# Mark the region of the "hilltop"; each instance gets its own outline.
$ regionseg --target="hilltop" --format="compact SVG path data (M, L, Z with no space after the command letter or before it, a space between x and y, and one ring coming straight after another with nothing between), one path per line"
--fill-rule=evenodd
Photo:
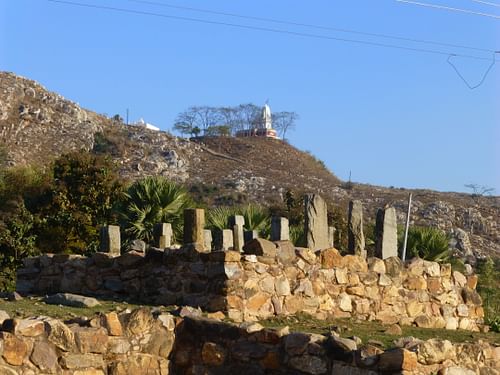
M116 161L122 176L131 180L150 175L161 175L187 185L193 194L204 200L207 205L258 202L270 205L282 201L286 191L319 193L332 204L346 209L349 199L362 199L366 209L366 221L372 221L377 208L391 203L396 207L400 224L404 223L407 196L410 190L347 183L340 180L313 156L279 140L268 139L227 137L187 139L173 136L167 132L158 132L135 126L129 126L81 107L76 103L46 89L36 82L10 73L0 72L0 145L6 153L5 161L8 166L33 164L44 165L65 152L82 150L109 155ZM452 233L455 247L461 254L479 256L486 254L500 255L500 197L475 197L461 193L445 193L428 190L412 190L414 196L413 223L435 226Z

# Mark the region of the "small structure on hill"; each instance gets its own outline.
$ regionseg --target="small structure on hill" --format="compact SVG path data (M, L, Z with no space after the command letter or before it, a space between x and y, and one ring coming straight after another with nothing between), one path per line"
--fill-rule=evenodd
M156 131L160 131L160 128L157 127L149 123L145 122L143 118L141 118L135 123L131 125L141 127L151 130Z
M262 137L278 139L277 131L272 128L272 117L271 110L267 102L262 109L262 115L257 122L254 127L247 129L241 130L236 133L236 137Z

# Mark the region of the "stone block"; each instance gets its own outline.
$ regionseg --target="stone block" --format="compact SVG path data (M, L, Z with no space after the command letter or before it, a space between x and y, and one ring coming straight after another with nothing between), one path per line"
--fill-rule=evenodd
M390 207L383 209L379 209L376 216L376 223L375 230L376 238L375 245L376 249L375 253L378 258L383 259L398 256L397 222L396 217L396 211L394 207Z
M320 258L322 267L327 269L331 269L337 267L342 267L343 265L343 258L338 250L332 247L331 247L320 252Z
M213 242L212 238L212 234L211 230L205 229L203 233L204 235L204 249L208 251L211 251L212 249L212 242Z
M153 235L154 233L154 247L161 249L169 248L172 244L172 240L173 234L172 227L170 223L159 223L154 226Z
M121 248L120 227L115 225L108 225L102 227L100 233L100 251L109 254L114 257L119 256L121 252Z
M204 237L205 217L205 213L203 209L184 209L184 245L194 245L197 250L204 251Z
M12 334L7 332L0 332L0 342L3 342L3 351L1 354L6 363L14 366L18 366L22 365L24 358L28 351L28 347L26 343Z
M287 218L283 217L277 217L273 216L271 222L271 241L290 241L289 230L289 222Z
M276 241L275 244L277 248L277 258L281 264L286 265L290 265L296 260L295 247L292 242L288 241Z
M363 207L361 201L357 200L349 201L348 226L348 249L349 253L360 256L366 258L365 241L363 230Z
M328 230L327 207L326 203L318 194L308 194L304 197L305 217L305 234L307 247L313 250L319 250L329 248Z
M259 238L251 241L244 246L243 250L245 254L251 254L259 256L276 257L277 250L276 246L273 242L263 239Z

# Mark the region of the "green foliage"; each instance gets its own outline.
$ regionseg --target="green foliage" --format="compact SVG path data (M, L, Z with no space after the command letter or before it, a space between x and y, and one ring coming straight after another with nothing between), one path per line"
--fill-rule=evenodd
M20 264L22 259L28 256L34 256L37 252L35 246L35 237L32 232L33 224L33 217L29 211L22 204L9 214L3 214L0 224L0 290L13 290L15 287L15 271Z
M293 225L289 227L289 229L290 241L297 246L302 246L302 247L306 246L306 241L304 229L304 225Z
M51 185L37 195L33 195L25 199L28 209L37 216L35 230L38 236L37 243L40 250L50 252L60 252L83 253L95 251L98 246L99 236L98 229L101 225L115 221L112 215L113 206L120 197L122 186L110 160L104 156L94 155L84 152L63 155L53 163L53 180Z
M448 262L452 252L449 250L448 243L449 239L445 233L438 229L430 227L410 227L408 232L407 251L407 257L419 257L430 261L443 262ZM399 238L399 247L402 248L404 239L404 232Z
M126 240L131 239L141 239L150 242L153 238L153 230L155 224L165 222L171 223L175 238L182 238L183 218L183 211L187 208L192 207L193 203L186 190L182 187L160 176L156 177L147 177L132 184L123 195L122 202L118 209L121 224L125 232Z
M477 268L477 273L479 278L477 289L483 300L483 306L485 313L485 322L490 325L491 330L495 332L500 332L500 258L495 261L488 257L487 259L480 261Z
M270 233L270 229L271 217L269 211L264 207L253 204L251 204L244 206L222 206L209 209L207 215L207 226L211 229L216 229L221 230L229 228L229 221L231 216L238 215L242 215L245 220L245 230L252 231L258 231L259 235L264 238L268 237Z

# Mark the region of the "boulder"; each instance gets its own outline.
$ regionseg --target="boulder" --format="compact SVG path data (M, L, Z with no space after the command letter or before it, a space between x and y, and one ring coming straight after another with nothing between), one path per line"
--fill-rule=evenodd
M272 242L261 238L256 238L247 243L243 247L243 252L246 254L251 254L259 256L276 257L277 251L276 245Z
M44 302L48 304L68 306L75 307L94 307L100 305L99 301L97 299L80 295L67 293L56 293L58 294L48 296L44 298Z

